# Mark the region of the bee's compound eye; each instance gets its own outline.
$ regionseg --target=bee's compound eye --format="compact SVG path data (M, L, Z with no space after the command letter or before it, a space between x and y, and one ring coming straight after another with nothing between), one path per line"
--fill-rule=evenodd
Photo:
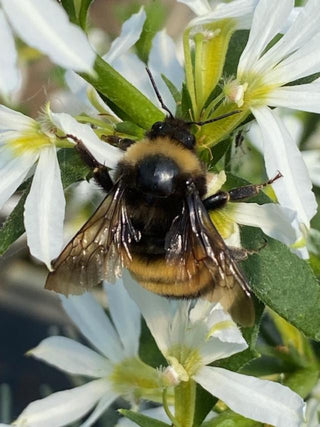
M160 121L159 122L155 122L152 127L152 130L156 132L162 131L165 127L165 123Z
M184 135L182 139L182 143L188 148L192 149L195 145L196 143L195 136L193 134L187 133L189 134Z

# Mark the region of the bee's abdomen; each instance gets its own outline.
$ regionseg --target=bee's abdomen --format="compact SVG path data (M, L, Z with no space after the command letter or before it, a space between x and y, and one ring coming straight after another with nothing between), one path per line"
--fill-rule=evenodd
M190 272L182 271L175 265L171 264L166 261L165 256L159 256L141 255L137 254L133 256L132 261L128 267L129 270L135 279L145 288L155 293L167 296L179 298L194 298L206 292L214 284L214 279L211 274L205 266L200 264L196 271Z

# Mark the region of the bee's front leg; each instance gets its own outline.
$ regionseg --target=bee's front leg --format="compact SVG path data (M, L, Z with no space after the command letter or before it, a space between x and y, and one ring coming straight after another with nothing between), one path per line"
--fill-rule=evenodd
M113 186L113 182L110 177L108 169L106 166L98 162L95 158L86 147L82 141L78 138L71 134L67 134L66 137L72 139L76 143L75 147L84 163L92 170L93 176L98 185L100 185L107 193L111 190Z
M221 207L229 201L233 202L242 201L242 200L256 196L266 186L271 184L278 179L282 177L282 175L279 171L278 174L273 178L264 183L255 185L249 185L236 188L232 189L228 192L221 191L203 200L203 203L206 209L210 211Z

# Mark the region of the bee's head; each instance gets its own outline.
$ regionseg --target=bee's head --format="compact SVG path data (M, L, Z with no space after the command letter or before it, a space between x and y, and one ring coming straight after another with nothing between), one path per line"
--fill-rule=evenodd
M164 154L156 154L147 156L138 163L136 167L136 185L138 189L144 193L157 197L168 197L175 193L179 179L180 170L177 164L173 159L163 155Z
M167 137L176 141L182 144L186 148L193 150L195 146L196 142L195 137L190 131L190 126L183 120L171 117L166 117L165 121L159 121L154 123L151 129L146 136L153 140L159 137Z

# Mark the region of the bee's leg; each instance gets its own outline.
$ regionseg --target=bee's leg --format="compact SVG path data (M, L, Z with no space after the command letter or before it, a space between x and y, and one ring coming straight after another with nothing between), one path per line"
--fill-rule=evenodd
M246 260L247 259L249 255L259 254L260 251L265 248L267 244L267 240L265 238L264 241L257 249L250 249L228 246L229 251L230 251L232 256L237 262Z
M104 140L111 144L116 146L121 149L121 150L126 151L128 147L130 147L133 143L137 142L136 141L129 138L121 138L115 135L108 135L103 138L103 140Z
M109 192L113 186L113 183L110 177L108 169L106 166L98 162L95 158L86 147L82 141L78 138L72 135L68 134L67 133L66 138L73 139L76 144L75 147L84 162L88 167L92 169L93 176L96 182L107 192Z
M236 188L232 189L228 192L224 192L222 191L215 194L203 200L203 204L207 210L213 210L222 206L229 201L233 202L242 201L242 200L256 196L264 187L271 184L282 176L282 175L279 171L278 174L273 178L264 183L256 185L249 185Z

